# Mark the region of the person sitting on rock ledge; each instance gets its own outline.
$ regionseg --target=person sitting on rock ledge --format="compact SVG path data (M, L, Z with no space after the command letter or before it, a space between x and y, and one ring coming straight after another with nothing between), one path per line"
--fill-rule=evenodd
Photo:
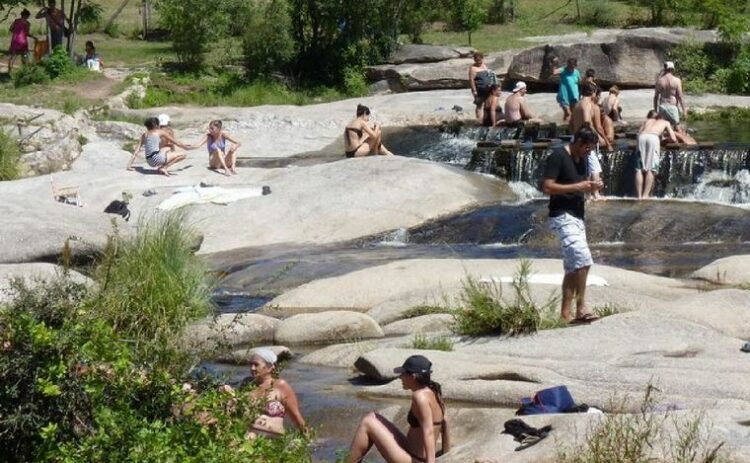
M346 463L360 463L374 444L387 463L435 463L437 455L436 448L438 438L442 437L442 448L439 455L447 453L450 447L446 409L439 384L431 380L431 363L425 356L413 355L406 359L402 366L394 369L394 373L399 374L403 388L412 391L411 405L407 417L409 429L405 436L390 420L374 412L367 415L362 419L355 433Z
M542 119L535 117L534 113L530 110L526 99L527 87L524 81L517 81L514 87L511 95L506 99L505 106L505 121L506 125L515 125L526 122L537 123L543 123Z
M187 150L192 149L192 147L177 140L159 127L159 119L156 117L147 118L144 124L147 130L140 138L138 143L127 166L127 170L133 170L133 163L142 147L144 148L145 159L148 165L156 169L160 173L166 176L170 176L167 169L173 165L185 159L186 155L182 153L163 152L160 145L162 137L168 142Z
M345 153L346 157L350 158L371 155L394 155L385 146L382 142L382 129L376 122L371 128L368 124L370 116L370 109L366 106L359 104L356 110L356 117L346 126L344 135Z
M209 168L218 171L219 167L224 169L224 175L229 176L238 172L235 170L237 151L241 145L241 143L231 138L226 132L222 130L222 122L219 120L214 120L209 123L208 133L194 146L197 148L207 143L209 158ZM227 152L227 141L233 144Z
M482 125L486 127L493 127L504 123L502 109L499 104L501 92L500 88L497 84L493 84L490 88L490 92L484 104L483 119Z

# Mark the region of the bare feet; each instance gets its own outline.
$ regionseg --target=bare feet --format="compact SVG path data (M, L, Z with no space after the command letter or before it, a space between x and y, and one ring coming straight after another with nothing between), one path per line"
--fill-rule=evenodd
M157 169L158 172L165 176L170 177L170 175L168 171L164 168L161 168Z

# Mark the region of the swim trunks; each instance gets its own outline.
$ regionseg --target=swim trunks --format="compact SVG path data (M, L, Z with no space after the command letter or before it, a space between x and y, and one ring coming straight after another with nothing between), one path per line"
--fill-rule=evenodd
M665 119L669 121L673 127L680 123L680 114L677 106L675 105L663 103L659 107L659 114Z
M658 171L660 159L660 138L658 135L651 133L643 133L638 136L638 146L639 156L637 162L637 170L645 170Z

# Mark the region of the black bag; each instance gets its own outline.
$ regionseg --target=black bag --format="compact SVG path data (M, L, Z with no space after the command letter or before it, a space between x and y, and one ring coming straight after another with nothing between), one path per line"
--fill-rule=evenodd
M104 210L105 214L106 213L116 214L122 216L125 221L128 221L131 213L128 208L128 204L126 202L119 200L113 200Z

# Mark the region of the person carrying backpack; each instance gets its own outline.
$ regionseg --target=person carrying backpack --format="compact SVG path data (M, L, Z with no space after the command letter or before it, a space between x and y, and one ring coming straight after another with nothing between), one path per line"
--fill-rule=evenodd
M495 75L484 63L484 55L480 52L475 52L473 56L475 62L470 66L469 73L469 82L474 100L476 111L476 118L481 124L484 119L484 110L485 102L490 94L490 88L497 83Z

